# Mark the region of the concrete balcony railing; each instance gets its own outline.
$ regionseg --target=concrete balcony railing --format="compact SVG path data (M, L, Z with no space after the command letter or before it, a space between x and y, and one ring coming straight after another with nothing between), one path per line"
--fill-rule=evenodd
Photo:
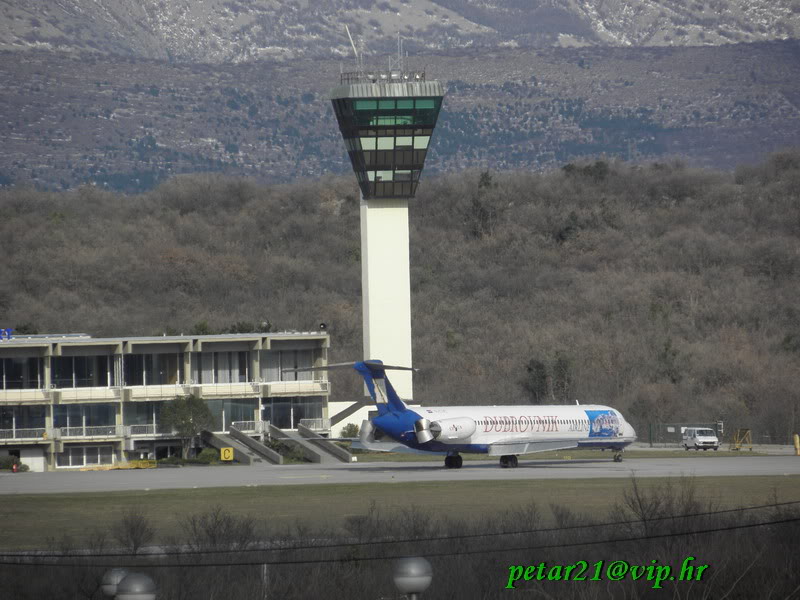
M119 387L77 387L73 388L55 388L49 392L54 404L83 402L88 401L119 401L122 397L123 390Z
M199 384L193 384L189 386L192 394L205 399L216 398L230 398L257 397L260 391L257 383L249 382L233 382L229 383Z
M48 402L50 398L50 394L48 390L44 389L6 389L4 390L0 390L0 402L6 401L16 403L39 403Z
M262 388L262 393L263 397L280 396L315 395L321 395L329 393L330 385L328 380L304 380L302 381L293 381L271 382L261 384Z
M184 396L191 393L188 385L176 384L170 385L156 385L126 386L123 390L123 400L128 401L168 400L180 396Z
M4 401L16 404L24 403L39 404L44 403L65 404L85 402L128 402L162 400L169 400L191 394L205 399L311 395L322 395L330 393L330 383L326 380L303 380L301 381L262 382L245 382L202 384L181 384L159 385L92 387L72 387L45 389L20 389L0 390L0 404Z

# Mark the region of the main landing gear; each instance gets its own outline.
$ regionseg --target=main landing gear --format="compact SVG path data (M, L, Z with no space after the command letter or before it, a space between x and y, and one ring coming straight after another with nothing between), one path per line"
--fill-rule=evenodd
M463 462L463 458L459 455L447 455L445 458L445 463L444 465L446 468L459 469L462 467Z
M504 455L500 457L500 468L518 468L518 457L515 455Z

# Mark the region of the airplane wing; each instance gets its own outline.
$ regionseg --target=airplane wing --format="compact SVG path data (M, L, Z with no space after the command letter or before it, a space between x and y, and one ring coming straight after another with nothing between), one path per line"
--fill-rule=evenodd
M393 441L379 441L366 442L357 440L353 442L351 448L358 449L381 452L408 453L430 455L440 454L445 456L446 452L436 452L417 450Z
M488 450L488 454L493 456L514 455L519 455L539 452L569 449L577 447L577 440L531 440L515 440L503 441L490 444Z

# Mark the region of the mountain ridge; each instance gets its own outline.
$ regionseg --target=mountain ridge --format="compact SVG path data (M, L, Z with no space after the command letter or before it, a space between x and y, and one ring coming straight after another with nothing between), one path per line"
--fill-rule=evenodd
M0 1L0 50L22 51L34 49L69 52L90 52L185 62L221 63L271 59L350 57L352 51L344 31L345 24L376 56L395 49L398 33L407 41L405 47L412 53L476 47L614 46L688 46L789 39L800 36L800 4L792 0L694 0L686 3L675 0L643 0L634 6L620 0L369 0L256 0L246 3L239 0L141 0L135 3L118 0L41 0L33 4L17 0Z

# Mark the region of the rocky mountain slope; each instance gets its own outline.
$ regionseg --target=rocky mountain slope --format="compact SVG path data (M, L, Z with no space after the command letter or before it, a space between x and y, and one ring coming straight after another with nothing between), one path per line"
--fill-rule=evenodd
M795 0L641 0L634 3L622 0L135 0L0 0L0 50L44 49L77 52L95 52L188 62L238 62L261 58L346 57L352 53L344 31L345 23L370 52L383 53L394 48L398 32L407 40L406 47L413 52L469 47L504 46L642 45L653 46L700 45L785 39L800 36L800 4Z
M428 74L446 82L447 93L425 172L459 171L469 167L524 170L558 167L582 157L604 156L644 162L680 155L698 164L730 169L739 164L761 160L766 153L795 144L800 137L800 41L681 48L621 48L462 50L426 57ZM338 60L255 61L233 65L185 64L122 57L44 52L0 53L0 105L6 107L0 126L0 184L20 183L60 189L90 183L131 192L146 189L177 173L211 171L248 176L264 181L285 181L351 171L328 99L329 89L338 82Z

